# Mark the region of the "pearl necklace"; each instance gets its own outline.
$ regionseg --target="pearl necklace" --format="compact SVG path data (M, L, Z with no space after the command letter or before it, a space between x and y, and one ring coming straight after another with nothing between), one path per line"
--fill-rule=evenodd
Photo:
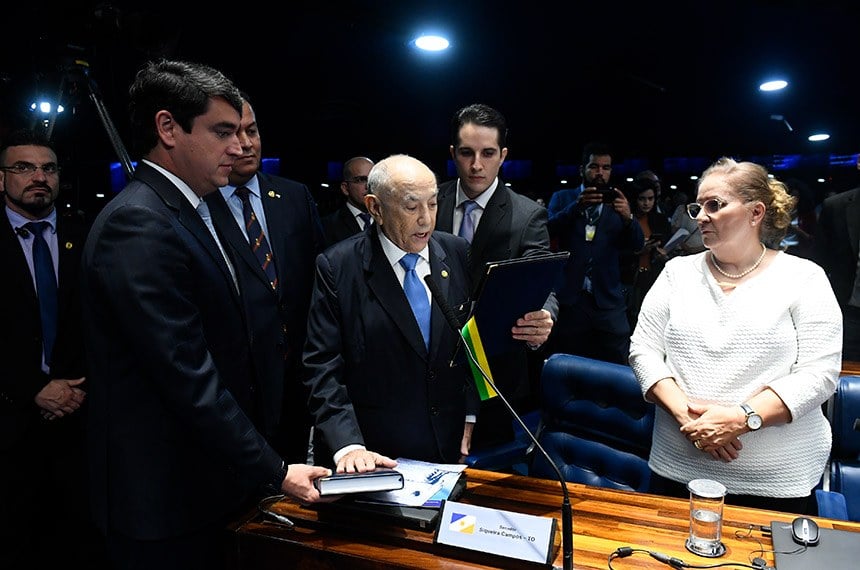
M762 262L767 250L766 246L762 242L762 250L761 254L752 266L746 270L738 274L731 274L723 270L718 263L712 251L710 254L710 258L712 263L719 273L726 277L733 279L739 279L754 271Z

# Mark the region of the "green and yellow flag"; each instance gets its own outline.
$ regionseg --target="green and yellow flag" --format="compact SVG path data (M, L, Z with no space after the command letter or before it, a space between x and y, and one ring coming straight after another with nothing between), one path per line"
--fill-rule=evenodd
M492 375L478 330L477 324L473 316L463 327L461 332L466 343L477 361L492 381L493 379ZM497 393L481 374L481 370L471 360L467 358L481 401L487 400L497 396Z

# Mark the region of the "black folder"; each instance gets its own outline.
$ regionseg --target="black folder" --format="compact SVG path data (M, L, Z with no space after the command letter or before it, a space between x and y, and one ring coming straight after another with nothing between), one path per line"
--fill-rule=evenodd
M476 300L472 313L479 332L485 353L488 357L507 352L523 342L512 338L511 329L525 313L542 309L551 292L560 286L564 268L570 255L568 251L543 254L487 263L477 290Z

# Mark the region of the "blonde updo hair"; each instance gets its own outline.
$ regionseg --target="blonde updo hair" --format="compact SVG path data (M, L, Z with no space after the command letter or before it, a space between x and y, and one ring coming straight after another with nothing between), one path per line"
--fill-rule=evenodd
M735 192L746 202L762 202L766 209L760 232L762 242L769 248L778 249L791 223L792 213L796 203L796 198L790 194L784 183L769 177L767 169L760 165L750 162L739 162L729 157L722 157L705 170L699 180L699 186L705 178L711 175L721 175Z

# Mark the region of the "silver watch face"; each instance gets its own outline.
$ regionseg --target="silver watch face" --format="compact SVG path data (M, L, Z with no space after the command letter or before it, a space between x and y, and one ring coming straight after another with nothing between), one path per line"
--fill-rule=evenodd
M752 414L747 417L747 426L752 430L758 430L762 425L762 418L757 414Z

